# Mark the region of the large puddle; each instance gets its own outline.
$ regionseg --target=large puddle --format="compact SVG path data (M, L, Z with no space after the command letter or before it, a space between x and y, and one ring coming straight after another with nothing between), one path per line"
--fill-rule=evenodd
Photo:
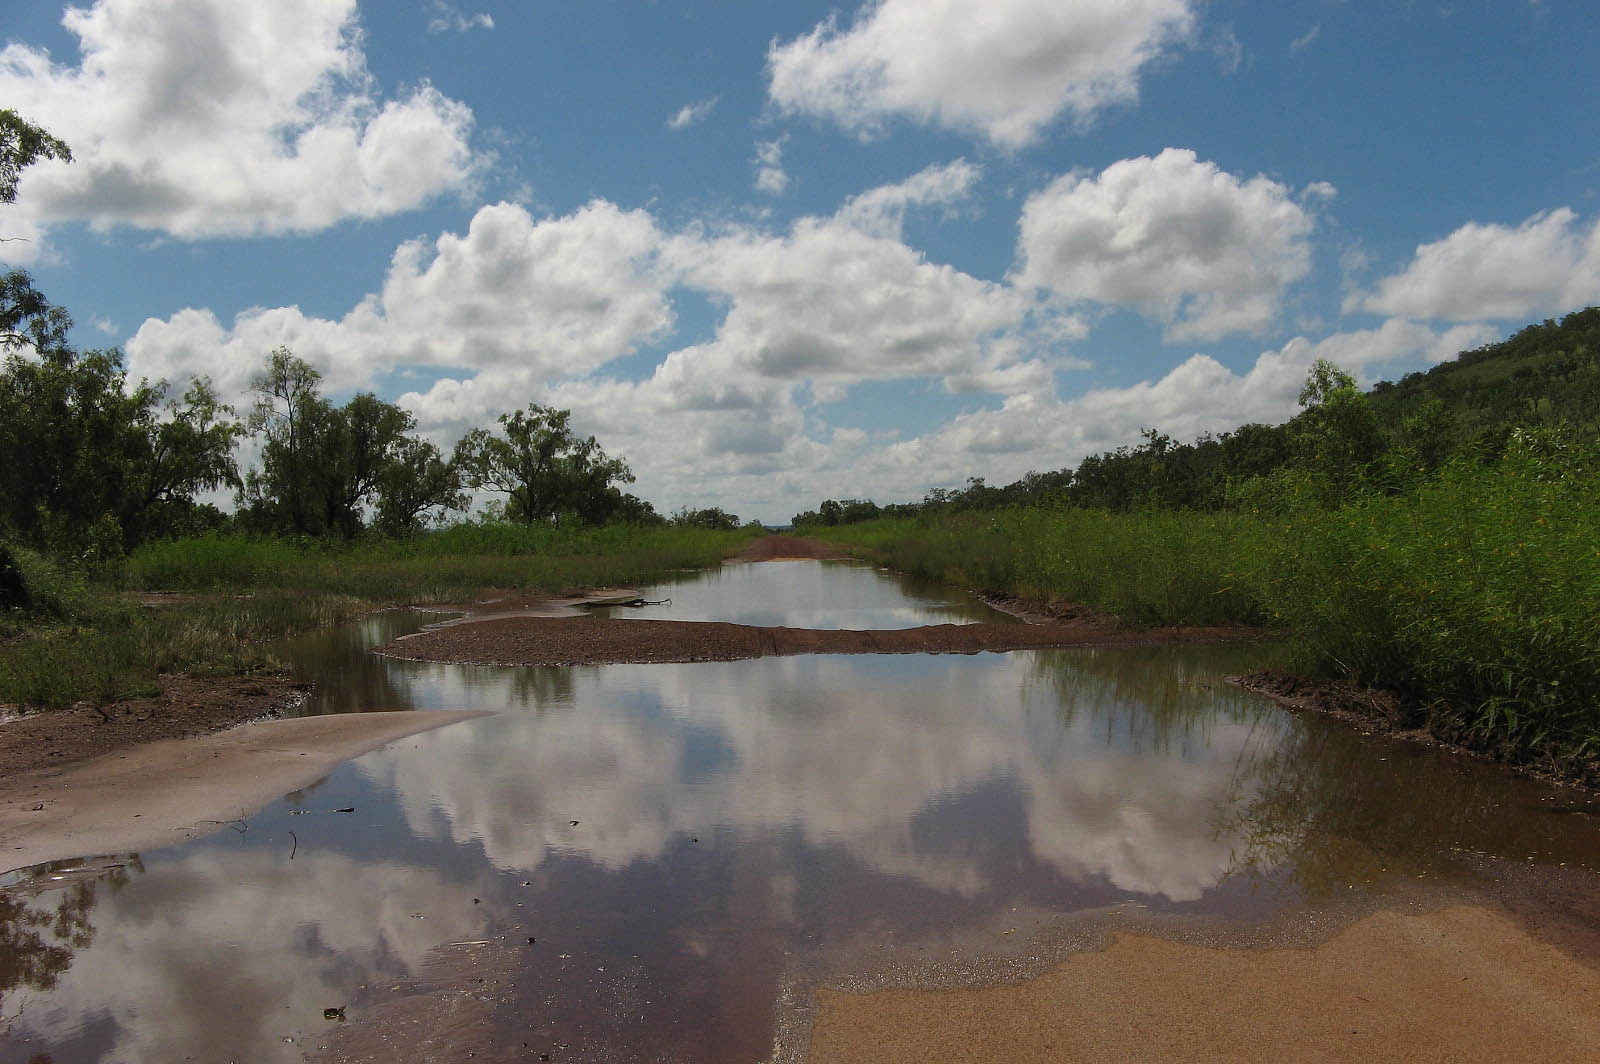
M977 655L816 656L721 663L513 669L440 665L375 658L363 650L437 618L393 612L294 645L293 659L318 686L311 713L426 707L500 712L406 739L349 763L244 821L180 847L9 873L0 896L0 1061L303 1060L362 1031L388 1038L389 1059L438 1058L426 1036L486 1059L758 1061L799 1029L814 981L851 981L934 954L957 981L1040 949L1054 923L1119 907L1147 917L1238 926L1380 898L1423 880L1468 883L1476 856L1600 869L1596 818L1545 788L1413 747L1364 741L1346 729L1291 715L1221 680L1271 657L1271 649L1227 647L1036 651ZM888 627L994 618L984 607L856 565L787 562L727 567L645 592L670 602L642 615L812 627ZM427 1014L428 1032L404 1025Z

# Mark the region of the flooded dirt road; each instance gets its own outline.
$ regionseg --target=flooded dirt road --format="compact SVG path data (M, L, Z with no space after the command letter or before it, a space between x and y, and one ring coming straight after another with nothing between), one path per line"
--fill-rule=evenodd
M1286 712L1221 678L1274 663L1271 647L1217 646L1049 649L977 654L828 654L718 662L510 667L393 660L366 653L439 618L391 612L286 649L314 690L308 714L408 707L493 713L401 739L340 766L241 821L179 845L13 870L0 879L0 1062L170 1060L924 1060L932 1037L946 1059L1101 1059L1259 1051L1267 1020L1289 1059L1497 1059L1472 1023L1497 1023L1543 1060L1596 1050L1600 819L1590 798ZM827 629L1006 622L981 604L853 564L787 561L729 567L640 592L659 604L626 617Z

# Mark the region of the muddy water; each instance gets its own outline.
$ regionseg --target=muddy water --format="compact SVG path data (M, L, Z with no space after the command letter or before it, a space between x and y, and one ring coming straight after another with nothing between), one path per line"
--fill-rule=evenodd
M1060 944L1051 931L1107 911L1235 928L1323 916L1413 893L1418 882L1471 891L1486 860L1502 859L1587 877L1600 868L1600 821L1582 800L1411 747L1381 744L1284 712L1219 680L1272 655L1259 647L1060 651L964 656L832 656L678 665L497 669L377 660L361 650L436 618L390 613L293 647L299 666L319 683L315 713L412 707L496 709L500 714L409 738L352 762L247 820L178 848L10 873L0 897L0 1061L459 1059L758 1061L794 1047L816 982L872 982L875 972L938 956L921 977L967 981L975 973L1019 970ZM645 592L661 616L814 626L882 627L984 617L982 608L860 567L795 562L732 567Z

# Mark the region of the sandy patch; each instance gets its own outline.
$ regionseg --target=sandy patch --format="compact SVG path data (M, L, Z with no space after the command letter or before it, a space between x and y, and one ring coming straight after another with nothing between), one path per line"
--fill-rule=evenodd
M815 1062L1034 1061L1488 1061L1525 1060L1586 1062L1600 1059L1600 972L1533 937L1505 916L1479 906L1457 906L1426 914L1380 912L1357 921L1320 945L1304 949L1218 948L1121 933L1102 951L1075 955L1041 978L1015 985L939 991L883 990L861 995L821 990L808 1059Z
M251 814L287 792L313 783L339 763L405 736L487 714L443 711L398 711L259 721L200 738L168 740L138 745L121 754L109 754L62 769L40 769L10 777L0 787L0 871L62 859L159 847L207 833Z

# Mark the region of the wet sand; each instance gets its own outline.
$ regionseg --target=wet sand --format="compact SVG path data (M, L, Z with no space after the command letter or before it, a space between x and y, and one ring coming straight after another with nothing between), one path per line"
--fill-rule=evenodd
M886 1064L932 1061L1261 1061L1591 1061L1600 1059L1600 971L1533 937L1510 919L1486 907L1460 905L1429 913L1380 912L1362 918L1315 947L1296 949L1217 948L1134 934L1117 934L1105 950L1074 955L1043 977L1015 985L953 990L881 990L861 995L821 989L809 1046L810 1061Z
M411 660L493 665L554 665L727 661L806 654L974 653L1062 647L1127 647L1248 641L1258 637L1252 630L1232 628L1178 628L1135 631L1090 625L1003 623L943 624L896 630L833 630L754 626L719 622L516 616L440 626L377 647L375 653Z
M400 711L326 716L255 722L203 737L146 743L61 769L49 768L8 776L0 786L0 872L56 860L165 846L213 831L249 815L287 792L310 784L342 762L403 737L487 713Z

